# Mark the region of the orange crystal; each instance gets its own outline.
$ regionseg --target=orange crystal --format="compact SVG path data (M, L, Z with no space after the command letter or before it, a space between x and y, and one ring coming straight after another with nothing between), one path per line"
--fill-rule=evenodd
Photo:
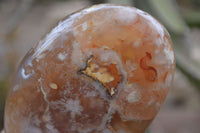
M73 14L66 19L62 21L41 41L33 48L26 55L19 66L12 83L9 94L7 98L5 116L5 132L8 133L144 133L146 129L158 112L166 97L172 82L175 66L174 54L171 40L167 31L158 21L148 14L140 10L135 8L116 5L103 4L90 7Z

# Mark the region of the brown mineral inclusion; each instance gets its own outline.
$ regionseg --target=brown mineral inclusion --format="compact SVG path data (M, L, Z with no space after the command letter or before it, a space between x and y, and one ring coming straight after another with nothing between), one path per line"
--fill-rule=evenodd
M73 14L61 22L43 39L33 48L26 55L19 66L12 82L6 104L5 117L5 132L8 133L144 133L146 129L158 112L166 97L172 82L175 65L174 53L171 40L167 31L158 21L148 14L136 8L117 5L102 4L85 9Z

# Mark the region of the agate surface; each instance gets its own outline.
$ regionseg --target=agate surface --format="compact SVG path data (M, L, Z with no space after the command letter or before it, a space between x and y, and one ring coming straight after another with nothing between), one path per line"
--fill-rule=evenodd
M136 8L117 5L107 5L103 4L84 9L71 15L62 21L33 48L29 51L21 62L17 70L12 82L6 104L5 119L5 132L8 133L144 133L147 127L157 114L167 95L172 82L175 65L174 53L170 36L166 30L158 21L148 14Z

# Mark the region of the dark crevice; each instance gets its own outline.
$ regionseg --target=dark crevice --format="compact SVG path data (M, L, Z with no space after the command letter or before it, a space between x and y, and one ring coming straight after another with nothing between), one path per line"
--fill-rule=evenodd
M83 75L89 78L98 83L103 87L101 88L104 88L105 93L106 91L106 95L110 100L113 96L110 94L109 90L102 82L95 78L89 75L84 73L84 72L87 68L88 66L89 68L89 64L88 64L90 59L94 57L93 55L92 55L88 57L86 61L85 67L77 71L78 76L79 75Z

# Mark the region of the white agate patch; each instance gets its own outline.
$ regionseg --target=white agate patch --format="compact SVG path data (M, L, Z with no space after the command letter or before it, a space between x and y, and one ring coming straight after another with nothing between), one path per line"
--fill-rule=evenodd
M140 93L136 91L133 91L128 95L127 100L129 103L133 103L138 102L141 98L141 97Z

